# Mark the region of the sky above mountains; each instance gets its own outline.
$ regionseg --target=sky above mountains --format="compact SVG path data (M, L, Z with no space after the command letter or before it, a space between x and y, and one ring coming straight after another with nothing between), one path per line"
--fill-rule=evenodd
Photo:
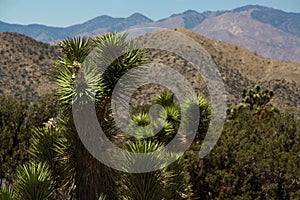
M42 24L52 26L58 26L63 27L84 22L95 17L102 15L109 15L113 17L126 17L136 12L138 12L154 20L156 20L168 17L173 14L182 12L189 9L195 10L199 12L220 10L228 10L247 5L260 5L274 8L290 12L300 12L300 0L254 0L250 1L238 0L104 0L50 0L26 0L22 1L18 0L0 0L0 21L11 23L24 24Z

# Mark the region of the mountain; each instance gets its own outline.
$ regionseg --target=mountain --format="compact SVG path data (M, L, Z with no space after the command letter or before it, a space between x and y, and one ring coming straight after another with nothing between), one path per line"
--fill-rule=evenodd
M256 5L250 5L235 9L231 11L219 11L198 13L197 11L189 10L183 13L174 15L164 19L141 26L139 25L134 27L140 27L147 26L168 28L183 27L194 31L212 39L229 42L245 48L249 50L265 57L296 62L300 63L300 59L299 55L300 51L300 13L289 13L274 9Z
M289 16L293 16L297 14L286 14L285 19L286 20L291 22L291 26L295 28L286 29L273 26L278 19L270 17L267 19L267 13L280 12L276 10L254 6L252 7L241 8L232 12L227 12L219 16L208 18L192 30L212 39L229 42L248 49L249 50L265 57L275 58L281 60L286 60L300 62L299 52L300 54L300 37L297 35L300 31L296 32L296 25L294 24L294 20L298 20L298 18L292 17L288 18ZM262 16L258 21L257 13L266 13L266 16ZM256 18L252 17L255 13ZM298 14L299 19L300 19L300 14Z
M220 15L225 12L221 11L211 12L209 11L201 13L198 12L194 10L188 10L180 14L174 14L171 16L167 18L162 19L155 22L145 24L141 25L136 25L133 27L140 27L138 28L147 27L157 27L168 28L183 27L189 29L191 29L202 23L205 19L216 16Z
M233 10L225 11L209 11L201 13L193 10L188 10L179 14L174 14L167 18L156 21L151 20L138 12L126 18L114 18L109 16L103 15L83 23L63 28L59 27L50 27L42 25L25 25L8 24L0 21L0 32L15 32L23 34L33 38L39 41L47 42L51 42L65 38L80 35L89 36L109 32L117 31L119 32L128 30L132 28L155 27L171 28L180 27L192 30L214 40L224 41L238 45L265 57L281 60L291 61L300 63L300 13L290 13L275 9L256 5L247 5Z
M298 23L300 20L300 14L298 13L287 13L280 10L265 7L259 6L248 6L240 8L241 9L247 10L252 9L254 9L252 13L251 12L251 17L256 20L266 24L269 24L274 27L283 31L291 34L300 37L300 24ZM234 10L238 12L239 9Z
M283 108L290 107L299 109L300 95L300 64L296 63L276 60L262 57L238 46L225 42L212 40L187 29L177 28L172 30L185 34L201 45L216 64L224 82L228 98L228 104L234 104L238 102L240 98L240 94L243 88L252 87L256 84L260 84L265 88L269 88L275 90L276 96L273 103ZM36 41L26 36L14 33L0 33L0 53L1 57L0 62L0 80L1 96L5 96L22 97L29 100L33 100L44 94L52 92L55 88L54 84L51 80L48 75L52 68L54 61L58 59L61 54L58 47ZM161 63L173 67L186 77L196 91L209 95L205 85L203 78L192 71L192 65L188 62L174 54L156 49L149 49L148 52L154 63ZM161 30L156 32L142 36L137 40L145 44L150 44L159 41L163 41L166 37L166 31ZM157 86L153 87L144 88L150 96L161 89ZM139 103L145 101L141 92L136 95ZM166 48L176 45L176 43L168 43Z
M44 42L48 42L68 37L68 34L66 33L64 28L52 27L41 25L36 24L26 25L10 24L0 21L0 32L14 32L28 36L35 39L36 40Z
M138 25L146 24L152 22L152 20L144 16L139 13L134 13L134 14L126 18L115 18L108 16L104 15L104 16L97 17L82 24L71 26L66 28L65 30L68 34L70 36L83 35L87 35L87 36L99 34L107 32L112 32L117 31L119 32L127 29L135 25L140 24Z
M152 20L138 13L136 13L126 18L114 18L106 15L100 16L83 23L63 28L59 27L52 27L41 25L34 24L30 25L26 25L10 24L0 21L0 32L14 32L26 35L35 39L39 41L45 42L49 42L79 35L84 35L88 36L102 33L106 32L121 31L125 30L132 26L137 25L144 24L152 22Z

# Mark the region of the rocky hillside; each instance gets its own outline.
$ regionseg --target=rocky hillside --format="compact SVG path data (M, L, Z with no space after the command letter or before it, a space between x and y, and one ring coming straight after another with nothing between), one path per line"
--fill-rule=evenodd
M275 99L277 105L282 107L286 106L299 107L300 97L300 64L296 63L265 58L238 46L223 42L219 42L212 40L188 30L184 29L177 29L177 30L191 37L201 44L209 53L220 68L221 74L225 70L234 71L238 74L247 79L251 82L260 84L264 87L267 87L274 90L277 94L277 99ZM239 89L239 85L243 85L244 81L240 82L239 78L229 77L224 77L227 87Z
M274 90L277 95L273 102L280 107L290 107L299 109L300 95L300 64L289 62L269 59L257 55L243 48L224 42L220 42L212 40L186 29L177 28L172 30L174 30L185 34L198 43L202 45L212 58L217 65L223 79L228 98L228 104L238 103L241 92L243 88L252 87L256 84L259 84L266 88ZM162 63L173 67L178 70L188 78L194 88L204 94L209 95L202 77L195 76L196 72L191 73L190 69L193 67L183 59L171 53L157 50L150 50L150 54L155 62ZM149 44L163 40L168 36L167 31L158 31L139 38L142 44ZM170 49L177 45L175 43L170 43ZM148 93L150 90L150 94L156 92L148 87ZM166 48L168 44L163 43Z
M185 34L202 46L218 67L225 85L226 92L228 97L228 104L232 104L238 102L243 88L252 87L257 83L262 85L263 87L273 89L276 93L275 104L281 107L291 107L299 109L300 95L300 64L261 57L241 47L224 42L215 41L207 38L187 29L177 28L171 30ZM57 47L36 41L23 35L8 33L0 33L0 40L1 66L0 73L1 77L0 86L2 96L8 96L21 97L29 99L34 99L43 94L51 92L55 87L49 78L48 74L51 69L53 62L59 57L60 53ZM184 59L173 53L157 49L148 49L149 55L152 59L154 63L162 63L177 70L187 78L196 91L210 97L205 82L201 76L193 70L193 66ZM145 44L149 44L164 40L168 36L166 31L158 31L141 37L137 40ZM150 85L137 92L136 96L140 102L144 102L143 91L149 93L147 99L151 98L156 92L165 89L156 85ZM167 48L176 46L176 42L163 45ZM188 48L194 48L193 46Z
M18 98L24 98L29 100L33 100L44 94L49 93L54 90L54 85L49 78L48 74L55 60L59 58L60 52L56 46L51 46L48 44L36 41L26 36L14 33L0 33L0 78L0 96L12 96Z

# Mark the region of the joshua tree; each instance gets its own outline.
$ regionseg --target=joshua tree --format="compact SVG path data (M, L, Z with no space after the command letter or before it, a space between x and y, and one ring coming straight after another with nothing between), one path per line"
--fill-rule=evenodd
M93 39L87 39L79 37L65 40L59 43L65 56L56 63L56 69L54 74L58 87L58 94L64 109L62 116L68 123L72 123L72 106L83 95L90 97L90 89L92 88L96 97L95 101L99 123L103 126L103 123L110 113L110 100L114 87L121 76L125 74L127 70L139 65L144 64L148 61L145 51L135 48L134 43L126 40L126 34L120 35L116 33L110 33L105 35L97 37ZM85 148L81 142L75 130L73 129L74 132L68 135L73 135L73 139L75 154L72 158L74 158L74 166L76 194L77 199L97 199L100 194L104 194L110 199L116 199L116 191L113 179L115 171L96 160ZM102 64L109 67L104 71L100 69L90 69L88 65L84 70L85 74L86 87L79 91L75 89L76 79L80 79L79 71L83 66L84 60L94 47L97 49Z
M263 90L262 91L260 86L256 84L254 89L251 88L247 90L245 88L242 92L242 98L241 103L238 104L238 105L228 109L227 113L231 119L232 118L236 117L239 112L243 110L249 110L254 112L252 113L260 118L263 115L272 115L280 112L279 109L272 105L270 102L274 95L274 91L267 89Z
M134 123L142 127L141 129L135 129L135 134L138 136L133 139L131 137L124 147L131 152L140 153L146 153L160 150L171 141L178 131L178 127L182 120L187 120L191 123L199 123L197 138L199 140L203 139L204 132L198 132L201 131L206 131L208 127L211 112L211 108L209 102L199 95L195 97L187 97L182 106L179 105L171 91L166 93L162 93L156 96L152 106L158 104L163 106L164 111L159 112L158 119L166 119L162 128L155 136L147 138L142 138L146 134L153 134L153 132L156 128L156 119L151 119L149 112L150 104L140 108L140 113L136 110L134 115L131 117ZM125 199L137 199L141 200L146 199L191 199L193 195L191 180L185 164L184 163L184 156L174 154L178 159L170 165L159 170L152 172L136 174L124 173L121 177L121 182L120 193L126 197ZM200 121L188 118L190 116L181 116L183 109L189 113L189 111L195 109L196 105L199 109L201 117ZM143 165L145 163L133 162L135 159L128 155L129 166ZM158 153L157 157L152 157L153 161L162 159ZM151 123L155 128L145 127ZM183 137L182 142L186 139Z
M159 119L165 119L163 127L156 136L144 139L143 135L148 133L153 134L153 129L146 129L142 127L157 122L151 118L149 112L150 105L137 109L132 116L132 123L141 127L141 129L135 129L137 138L119 136L120 131L115 126L112 120L111 97L115 86L121 77L129 70L135 67L149 62L146 52L137 48L133 42L126 40L126 35L119 35L113 33L90 39L79 37L65 40L59 43L65 56L56 61L56 68L53 74L58 87L57 92L60 102L61 110L57 118L46 124L44 128L37 128L33 130L29 152L31 156L31 163L22 165L17 172L16 183L12 189L3 189L0 193L0 198L39 199L89 199L93 200L102 199L190 199L193 193L191 188L190 177L182 163L182 156L169 166L153 172L136 174L126 173L120 173L106 166L93 157L84 146L80 139L78 131L76 130L72 112L80 112L72 107L84 105L88 102L94 102L98 121L105 131L106 136L113 140L117 139L122 143L118 143L122 148L134 153L146 153L162 149L175 136L180 123L183 118L191 123L199 122L189 118L181 116L182 109L190 111L199 106L201 116L199 133L207 129L211 110L209 103L202 97L188 98L183 109L175 102L173 93L165 93L158 95L153 104L160 104L165 109L156 114ZM99 59L98 68L92 68L84 62L90 54L96 52ZM85 137L89 137L90 125L84 124ZM81 112L82 120L90 121L86 112ZM135 159L128 158L131 165L137 165ZM157 159L163 159L159 156L153 158L153 162ZM81 83L84 87L76 87ZM102 66L107 66L105 71Z

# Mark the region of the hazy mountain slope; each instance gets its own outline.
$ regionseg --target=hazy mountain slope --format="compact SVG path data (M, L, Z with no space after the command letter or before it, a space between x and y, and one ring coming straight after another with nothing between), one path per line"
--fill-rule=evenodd
M123 31L133 28L154 27L170 28L181 27L193 30L210 38L228 42L241 46L266 57L282 60L286 60L300 63L300 43L300 13L288 13L280 10L256 5L249 5L227 11L209 11L200 13L196 11L190 10L178 14L174 14L169 17L157 21L153 21L139 13L136 13L126 18L114 18L106 15L100 16L83 23L63 28L51 27L40 25L31 25L25 26L21 25L9 24L0 21L0 32L15 32L27 35L39 41L47 42L51 42L68 37L72 37L78 35L82 35L89 36L106 32Z
M196 11L192 10L188 10L184 12L179 14L174 14L171 16L154 22L141 25L137 25L133 27L140 27L138 28L147 27L157 27L168 28L183 27L189 29L191 29L202 23L205 19L216 16L220 15L225 12L221 11L211 12L206 12L200 13Z
M88 34L89 35L96 34L100 32L104 32L108 31L108 30L111 25L111 24L115 24L119 23L124 19L120 18L115 18L105 15L103 15L90 20L81 24L79 24L68 27L65 28L65 31L69 33L67 34L71 36L80 35L84 35Z
M132 26L152 22L152 20L138 13L136 13L126 18L115 18L105 15L97 17L81 24L71 26L64 28L52 27L41 25L21 25L11 24L5 23L0 21L0 32L15 32L26 35L35 39L39 41L45 42L49 42L79 35L88 35L88 36L106 32L121 31L125 30Z
M72 26L65 29L69 34L67 34L71 36L82 35L86 35L88 36L95 35L107 32L112 32L117 31L119 32L137 24L144 24L152 22L152 20L138 13L136 13L126 18L115 18L108 16L104 15L104 16L97 17L89 21L82 24Z
M229 12L218 16L207 19L202 23L193 29L196 32L206 36L212 39L226 41L248 49L249 50L257 53L265 57L276 58L282 60L287 60L300 62L300 38L285 32L276 28L269 24L265 24L256 20L251 17L252 10L247 10L237 13L233 12Z
M21 97L29 100L33 100L42 95L53 91L55 85L50 80L48 74L54 61L59 57L60 53L56 46L51 46L48 44L38 42L26 36L13 33L0 33L0 96L12 96L17 98Z
M0 32L14 32L28 36L35 39L36 40L45 42L57 40L68 37L68 33L67 31L66 33L64 28L52 27L41 25L36 24L26 25L11 24L0 21Z
M300 22L299 24L300 18L300 14L298 13L287 13L280 10L269 8L263 7L253 6L253 8L257 8L250 14L252 18L259 21L263 23L272 25L272 26L290 34L300 37Z

